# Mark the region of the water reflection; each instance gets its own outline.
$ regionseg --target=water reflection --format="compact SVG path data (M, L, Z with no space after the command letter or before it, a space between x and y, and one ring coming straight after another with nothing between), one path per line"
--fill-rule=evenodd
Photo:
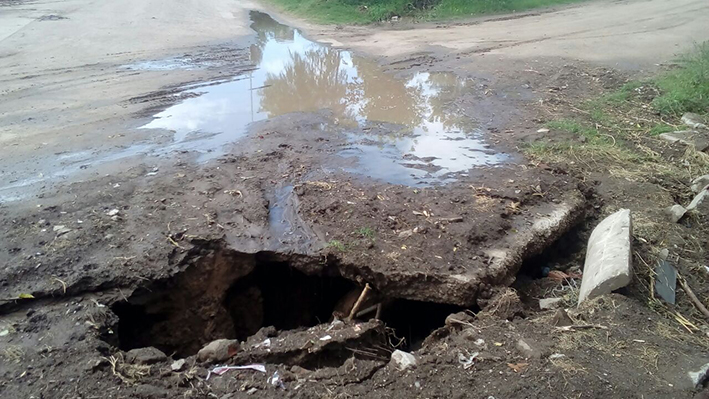
M160 128L174 130L176 146L220 154L221 147L244 136L248 123L294 112L311 112L329 109L335 122L348 131L352 145L340 155L357 157L359 166L352 170L395 183L411 184L466 170L479 165L493 165L503 161L506 156L489 151L467 121L452 111L446 103L470 89L465 81L456 79L454 75L419 73L405 82L385 73L373 62L353 55L349 52L332 49L307 40L298 31L276 22L266 14L252 11L252 26L257 36L250 52L252 61L258 68L233 80L188 91L199 94L167 109L143 128ZM390 128L370 130L372 126L383 124Z

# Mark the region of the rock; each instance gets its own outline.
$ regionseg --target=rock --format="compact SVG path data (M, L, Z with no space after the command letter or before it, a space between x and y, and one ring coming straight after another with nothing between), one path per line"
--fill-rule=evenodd
M681 120L684 124L692 128L697 129L707 129L707 126L703 117L697 114L693 113L686 113L682 116Z
M119 210L117 209L113 209L107 212L108 217L109 216L115 216L119 214Z
M549 133L550 130L546 128L542 128L538 130L537 129L537 133Z
M392 354L390 364L392 364L400 370L405 370L411 367L415 367L417 364L417 360L413 354L399 350L395 350Z
M709 148L709 134L692 130L686 130L684 131L677 131L669 133L664 133L659 136L661 138L672 143L680 143L689 146L693 146L698 151L704 151Z
M466 323L471 323L475 318L464 311L462 311L457 313L451 314L445 318L445 325L451 327L457 327L459 328L465 326Z
M532 359L540 359L542 356L542 352L536 347L536 343L527 339L519 339L516 344L516 348L525 358Z
M544 298L539 300L539 306L541 310L547 310L556 309L560 307L563 301L563 298Z
M575 324L568 314L565 309L558 309L551 321L551 325L558 327L563 327Z
M71 231L71 229L63 225L57 225L53 227L53 231L57 233L57 236L60 236L65 234Z
M589 239L578 303L579 304L589 299L612 292L629 284L632 278L632 224L630 210L623 209L604 219L593 231Z
M698 193L700 192L709 185L709 174L698 177L692 181L691 186L691 188L694 193Z
M400 238L406 238L410 237L414 234L413 229L410 229L402 231L398 234L399 239Z
M698 388L702 386L709 378L709 363L703 365L699 370L692 372L688 372L689 377L692 385L692 387Z
M171 370L175 372L177 372L181 371L184 367L186 362L185 359L181 359L174 361L171 365Z
M687 207L687 211L696 211L704 214L709 215L709 189L705 189L698 194L697 194L691 203Z
M154 347L147 347L141 348L133 349L127 352L126 357L126 361L129 363L144 365L148 365L152 364L159 363L167 359L167 356L163 352L158 349Z
M676 204L666 208L665 209L665 213L668 217L669 219L672 223L676 223L684 216L687 211L683 206Z
M236 354L239 348L239 342L236 340L220 339L211 342L200 350L197 355L198 360L201 362L222 362L227 360Z

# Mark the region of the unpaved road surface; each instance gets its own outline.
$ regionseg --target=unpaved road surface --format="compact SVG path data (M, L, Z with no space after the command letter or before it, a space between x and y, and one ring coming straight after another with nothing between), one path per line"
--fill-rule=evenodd
M622 186L579 178L562 165L530 164L518 151L556 111L546 107L551 93L582 99L664 62L709 36L705 1L601 1L545 12L453 24L327 29L280 16L280 23L247 2L150 1L114 3L78 1L42 2L0 0L0 143L4 147L0 168L0 339L3 344L0 393L7 397L276 397L342 397L599 397L692 397L694 388L686 375L707 362L707 346L685 338L635 298L613 295L569 313L579 322L603 326L581 332L561 332L561 315L538 310L535 300L579 282L539 280L543 267L561 267L578 275L589 225L613 208L652 197L641 190L624 202ZM209 364L195 362L199 347L218 337L242 340L241 350L228 364L266 364L266 373L246 369L206 379ZM394 346L416 352L420 367L403 373L386 364ZM154 345L168 355L137 360L125 351ZM366 285L371 288L353 322L341 323ZM518 349L521 337L532 343L534 353ZM462 313L445 323L449 313L481 311L476 319ZM171 371L171 360L186 358L187 366ZM505 288L516 281L520 294Z

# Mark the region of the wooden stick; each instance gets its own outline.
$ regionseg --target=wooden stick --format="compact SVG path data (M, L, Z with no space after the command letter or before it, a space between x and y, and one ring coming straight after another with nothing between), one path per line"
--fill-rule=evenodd
M349 321L351 321L359 310L371 288L370 287L368 283L367 283L361 293L359 297L351 310L351 311L347 319Z
M688 285L685 279L678 273L678 281L683 289L687 294L697 309L709 320L709 311L698 298L691 289Z

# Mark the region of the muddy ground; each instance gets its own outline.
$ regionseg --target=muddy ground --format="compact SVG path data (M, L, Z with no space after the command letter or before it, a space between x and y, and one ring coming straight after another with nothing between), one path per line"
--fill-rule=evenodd
M576 162L543 164L524 157L519 148L532 141L559 139L558 132L539 133L544 122L571 111L576 101L605 92L670 60L665 48L633 58L590 59L559 51L552 43L535 58L453 48L411 46L408 53L386 54L358 43L363 28L324 29L294 21L309 34L358 53L317 46L292 28L230 3L218 3L214 14L243 24L238 28L211 26L211 43L190 42L174 53L148 48L155 56L135 55L35 74L22 72L23 60L3 47L8 86L2 139L11 150L3 164L0 270L0 392L7 398L302 397L638 397L689 398L702 394L686 374L709 362L706 323L679 290L677 307L657 309L649 299L647 265L656 262L659 249L666 248L701 299L708 296L706 219L692 219L676 225L665 221L662 208L691 198L687 184L650 176L632 179L604 172L604 164L590 174ZM625 206L636 215L634 266L638 276L629 288L575 308L587 236L602 217ZM203 345L222 337L243 341L235 356L219 365L265 364L265 372L244 369L209 376L214 364L197 362L196 353ZM689 1L682 3L684 24L661 23L655 32L670 30L683 49L709 33L696 26L706 8ZM569 13L599 15L598 4L527 16L518 23L544 25ZM388 361L396 348L414 353L419 365L402 372ZM504 20L449 27L424 27L444 32L490 26L491 32L505 32ZM361 315L341 324L364 286L372 288ZM295 61L275 76L262 75L286 49ZM141 364L126 352L152 346L166 353ZM539 309L538 298L561 297L568 313ZM662 2L603 2L631 13ZM372 34L390 38L418 32L379 27ZM679 150L661 143L649 143L672 163ZM30 13L33 3L0 4L15 12ZM547 269L567 272L568 279L546 278ZM10 41L38 33L21 30L9 33ZM67 108L56 108L68 93L78 93ZM267 118L252 110L254 92ZM185 367L172 372L172 361L186 358ZM99 87L107 94L102 99L86 94ZM65 9L67 20L84 15ZM301 47L314 50L297 59ZM204 106L209 98L224 107ZM64 21L43 19L29 25Z

